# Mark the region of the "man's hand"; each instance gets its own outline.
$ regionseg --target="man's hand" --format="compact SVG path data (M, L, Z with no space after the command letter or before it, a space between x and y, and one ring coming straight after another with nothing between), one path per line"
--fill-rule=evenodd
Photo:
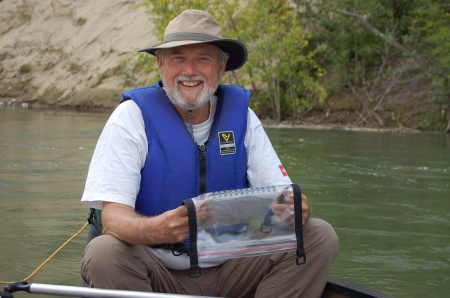
M180 206L175 209L170 210L158 216L152 217L151 226L149 225L147 229L152 229L152 232L148 231L149 235L151 232L153 238L152 242L157 244L164 243L172 243L181 242L189 237L188 215L186 206ZM150 222L146 223L150 224Z
M189 237L188 219L186 206L180 206L175 209L166 212L160 215L151 217L139 215L131 206L117 203L104 202L102 214L103 233L112 235L122 240L131 244L137 244L154 245L164 243L172 243L181 242ZM205 221L212 215L214 211L207 211L200 209L197 214L197 221L200 223Z
M188 214L186 206L183 205L173 210L170 210L154 218L161 222L157 223L157 227L158 235L161 235L161 239L155 240L161 243L169 243L180 242L186 239L189 235L188 218ZM201 226L204 222L208 221L215 212L214 210L205 210L206 203L199 208L198 209L196 215L198 226ZM168 239L173 239L175 240L168 241Z
M288 194L289 193L283 193L284 198L283 202L277 202L272 206L272 210L274 214L280 218L283 222L289 225L289 227L293 227L295 223L294 210L294 199L292 193ZM302 224L305 224L309 220L310 216L310 211L308 203L308 200L306 196L302 194Z
M102 215L103 233L112 235L122 240L131 244L139 244L154 245L164 243L173 243L182 241L189 236L187 211L185 206L181 206L173 210L170 210L158 216L151 217L140 215L130 206L118 203L104 202L103 206Z

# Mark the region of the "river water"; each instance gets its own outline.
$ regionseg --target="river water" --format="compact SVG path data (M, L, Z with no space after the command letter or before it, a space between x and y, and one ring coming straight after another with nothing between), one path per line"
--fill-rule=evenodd
M290 129L266 128L267 132L292 180L300 185L310 201L313 217L323 218L333 225L340 239L340 250L331 272L333 276L401 297L448 297L450 286L450 137L442 134L359 131L349 131L333 129ZM0 281L22 281L69 238L84 226L87 210L79 202L83 189L89 163L98 137L109 114L0 108ZM86 241L86 230L59 253L29 281L37 283L80 286L79 264ZM30 297L28 293L16 293L14 297Z

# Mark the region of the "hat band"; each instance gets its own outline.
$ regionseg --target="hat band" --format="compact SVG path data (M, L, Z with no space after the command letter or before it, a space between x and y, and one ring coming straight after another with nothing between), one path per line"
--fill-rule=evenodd
M184 33L176 33L170 34L164 37L163 44L169 42L178 41L191 40L206 41L217 40L221 38L218 38L218 37L206 34L196 33L191 33L188 32Z

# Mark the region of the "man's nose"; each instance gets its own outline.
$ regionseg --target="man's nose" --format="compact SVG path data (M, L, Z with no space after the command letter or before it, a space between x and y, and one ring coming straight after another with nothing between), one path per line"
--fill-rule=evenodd
M197 73L197 69L196 60L194 59L190 59L188 60L187 60L184 66L183 70L183 74L188 75L196 75Z

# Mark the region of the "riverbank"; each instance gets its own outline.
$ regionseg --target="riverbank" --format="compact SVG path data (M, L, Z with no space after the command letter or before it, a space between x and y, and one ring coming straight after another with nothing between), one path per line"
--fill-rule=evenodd
M145 7L135 7L135 2L119 0L99 1L44 0L40 1L22 0L0 0L0 93L0 105L33 108L69 109L83 111L110 112L115 108L122 92L131 88L125 81L134 81L133 87L139 81L150 83L145 81L146 75L137 73L125 61L136 57L135 50L153 45L159 41L153 36L153 25L146 13ZM396 107L392 105L376 112L376 121L366 121L360 113L362 108L360 103L352 97L349 90L343 90L334 94L322 105L317 105L295 119L290 119L281 123L275 123L269 119L263 121L266 125L287 127L291 126L352 128L353 129L427 130L443 131L443 124L430 126L428 115L444 112L434 110L432 103L423 100L427 88L420 76L416 81L411 82L399 89L398 93L404 95ZM450 133L450 124L445 131ZM441 115L442 120L450 116ZM410 91L405 96L404 90Z

